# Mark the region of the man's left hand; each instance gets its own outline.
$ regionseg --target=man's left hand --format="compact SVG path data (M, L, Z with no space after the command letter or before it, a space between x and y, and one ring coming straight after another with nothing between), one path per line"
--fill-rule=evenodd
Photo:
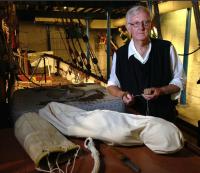
M159 88L146 88L145 90L144 88L144 93L142 94L145 99L148 100L157 99L161 94L162 96L162 90Z

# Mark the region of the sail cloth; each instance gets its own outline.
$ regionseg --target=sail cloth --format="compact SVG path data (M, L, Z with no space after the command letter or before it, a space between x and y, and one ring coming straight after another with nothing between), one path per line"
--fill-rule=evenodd
M47 121L41 117L36 113L32 112L28 112L19 117L15 124L15 135L19 142L34 162L37 168L48 170L49 170L57 164L63 163L69 159L73 158L79 146L73 143L64 136L53 126Z
M184 139L182 134L180 130L172 123L160 118L149 116L137 115L107 110L100 110L86 111L73 106L55 102L51 102L43 108L39 110L39 115L48 121L64 134L69 136L84 137L90 137L101 140L109 144L114 145L120 145L125 146L140 145L144 144L155 153L159 153L164 154L176 152L182 148L184 144Z

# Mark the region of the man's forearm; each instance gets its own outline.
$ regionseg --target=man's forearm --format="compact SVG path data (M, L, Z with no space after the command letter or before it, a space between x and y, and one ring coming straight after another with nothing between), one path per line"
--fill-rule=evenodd
M120 89L119 87L115 86L109 86L108 85L107 90L111 95L118 97L122 97L123 96L125 92Z
M172 94L180 91L180 88L178 86L171 84L169 84L169 85L161 87L160 90L161 88L161 94L164 95Z

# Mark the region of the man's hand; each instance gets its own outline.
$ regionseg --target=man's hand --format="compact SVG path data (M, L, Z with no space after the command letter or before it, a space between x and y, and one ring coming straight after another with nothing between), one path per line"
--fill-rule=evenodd
M134 104L134 96L127 92L123 92L125 93L122 95L122 100L125 104L129 106L130 105Z
M163 95L167 95L175 93L180 91L180 88L178 86L171 84L164 86L156 88L157 87L148 88L144 89L144 93L142 94L145 99L148 100L156 99L160 96Z
M162 89L160 88L146 88L148 89L144 89L144 93L142 94L145 99L148 100L157 99L161 94L162 96Z

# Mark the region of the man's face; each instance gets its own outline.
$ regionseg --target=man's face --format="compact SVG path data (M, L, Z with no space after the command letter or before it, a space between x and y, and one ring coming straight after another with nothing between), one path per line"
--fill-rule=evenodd
M138 11L135 16L130 17L127 25L127 28L132 37L134 41L144 41L148 39L149 37L149 33L151 29L151 21L150 16L146 13L142 11Z

